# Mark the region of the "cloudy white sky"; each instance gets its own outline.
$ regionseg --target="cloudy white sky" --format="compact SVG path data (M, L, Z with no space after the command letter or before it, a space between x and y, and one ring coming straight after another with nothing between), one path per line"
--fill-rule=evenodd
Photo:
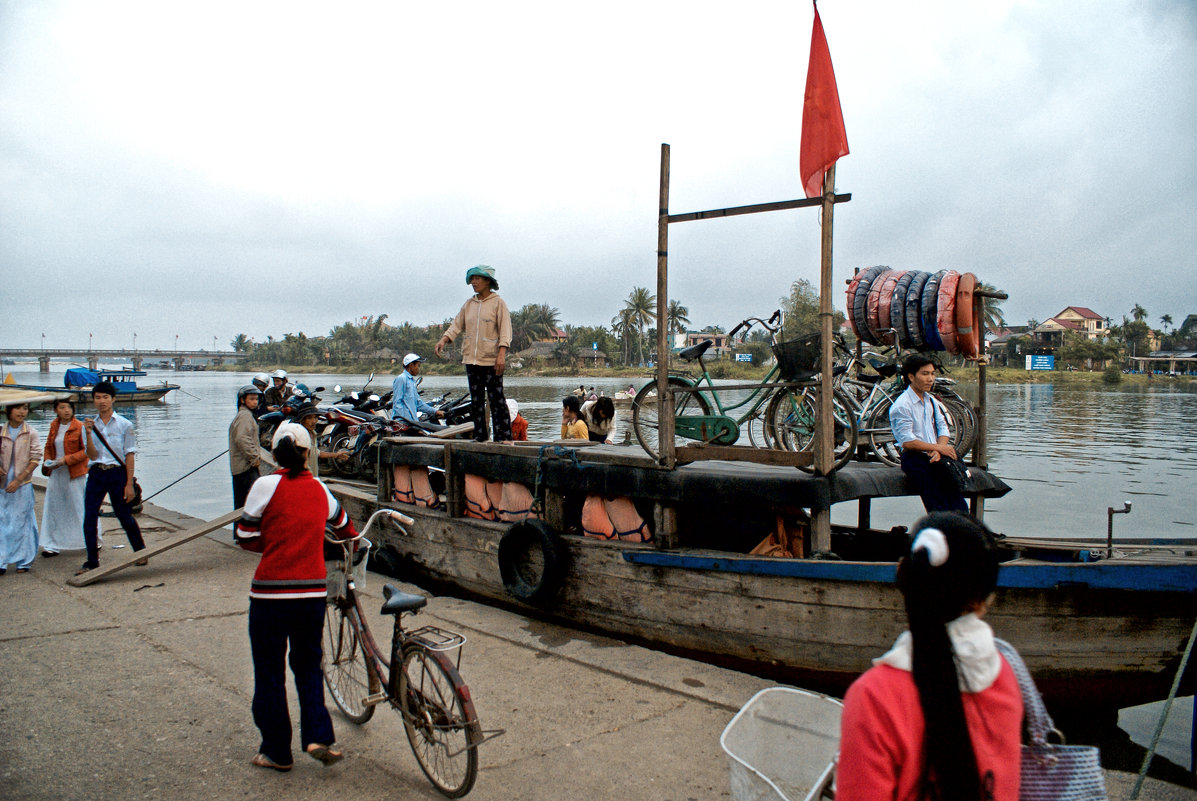
M659 144L672 144L672 212L799 198L799 132L812 14L810 2L394 3L0 1L0 347L84 347L91 332L96 346L147 348L226 346L233 335L323 334L342 321L373 313L426 324L451 316L467 295L463 272L478 261L495 265L507 303L547 302L576 324L608 324L634 285L654 287ZM858 266L969 270L1009 292L1007 318L1018 323L1082 304L1119 320L1136 302L1177 322L1197 310L1197 157L1197 6L1190 0L994 0L984 3L823 0L820 7L836 71L851 152L838 166L837 189L854 197L835 211L836 287ZM770 312L795 278L818 282L818 214L799 210L671 226L670 287L698 327Z

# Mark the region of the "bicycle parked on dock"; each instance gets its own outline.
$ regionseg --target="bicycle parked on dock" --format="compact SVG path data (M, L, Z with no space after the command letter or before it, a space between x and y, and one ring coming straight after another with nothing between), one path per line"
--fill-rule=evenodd
M377 706L386 703L400 715L407 738L422 771L438 791L450 798L461 798L473 788L478 768L477 746L504 730L482 731L469 691L459 672L465 636L430 625L411 630L403 628L402 615L416 613L428 603L426 597L402 592L389 583L383 586L384 603L380 612L395 616L389 656L380 649L368 625L356 587L355 573L364 572L370 544L364 538L380 515L389 517L401 530L415 521L397 511L382 509L374 513L358 536L344 541L328 536L328 541L342 546L342 557L329 572L329 590L324 637L323 673L334 703L349 720L360 725L370 720ZM354 549L359 540L365 546Z

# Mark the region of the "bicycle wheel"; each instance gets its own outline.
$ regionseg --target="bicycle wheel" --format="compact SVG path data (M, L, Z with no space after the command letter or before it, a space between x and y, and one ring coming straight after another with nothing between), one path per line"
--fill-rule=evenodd
M375 707L364 703L367 696L377 693L381 686L359 638L355 609L344 609L331 599L326 608L326 617L322 666L326 684L336 705L351 722L358 724L366 723L373 715Z
M801 452L813 451L818 423L818 409L817 396L814 388L798 389L786 388L778 391L770 401L766 417L776 448ZM851 401L837 389L833 394L834 454L833 472L843 467L852 457L858 438L858 426ZM815 468L811 465L799 467L805 472L813 473Z
M886 402L874 408L866 422L865 434L871 452L879 461L890 466L900 467L901 448L896 441L893 435L889 420L890 402Z
M632 403L632 423L638 441L647 454L654 459L659 459L659 421L656 383L652 380L638 391ZM710 415L710 406L705 397L687 381L679 377L669 376L668 383L670 387L680 391L674 391L674 418L686 415ZM683 437L675 437L675 442L684 444L687 440Z
M424 774L439 791L450 798L459 798L470 791L477 776L477 746L481 741L481 731L468 690L457 671L443 654L430 651L419 645L409 645L404 648L397 696L401 705L399 709L412 750Z
M945 396L935 395L943 405L951 434L951 441L959 459L963 459L975 444L976 436L976 418L968 404L962 400L951 396Z

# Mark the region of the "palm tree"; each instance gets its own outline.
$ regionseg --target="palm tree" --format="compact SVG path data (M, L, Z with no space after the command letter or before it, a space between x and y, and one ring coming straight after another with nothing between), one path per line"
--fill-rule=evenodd
M243 333L239 333L230 343L235 352L248 352L252 346L252 340ZM1170 317L1168 322L1171 322Z
M670 300L668 305L667 318L668 333L684 333L691 322L688 317L688 308L682 305L676 300Z
M655 321L656 296L646 288L642 287L634 287L625 303L625 307L630 313L631 322L636 326L638 333L638 347L641 365L644 363L643 342L645 325L651 321Z
M1172 326L1173 320L1170 314L1165 314L1161 316L1161 323L1164 327L1166 334L1168 327Z
M1006 322L1001 306L1002 301L992 298L986 297L981 299L983 323L987 331L998 331L1006 326ZM974 289L981 291L1003 293L994 286L979 281Z
M1136 303L1133 307L1132 312L1132 317L1134 321L1142 321L1148 316L1148 312L1140 304Z
M528 347L532 342L551 337L559 327L560 310L545 304L527 304L511 315L512 327L512 351L518 352Z
M631 316L630 308L624 308L611 320L611 329L614 336L620 340L622 361L626 366L630 361L630 347L632 335L635 331Z

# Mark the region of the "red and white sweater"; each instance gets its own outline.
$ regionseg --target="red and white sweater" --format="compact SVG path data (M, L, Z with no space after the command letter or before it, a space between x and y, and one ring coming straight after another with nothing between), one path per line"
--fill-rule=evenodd
M269 599L321 598L326 596L326 574L323 551L325 525L331 524L340 538L356 536L352 522L326 487L306 470L297 476L291 476L284 469L256 480L249 492L237 530L236 541L242 548L263 554L251 584L250 598Z

